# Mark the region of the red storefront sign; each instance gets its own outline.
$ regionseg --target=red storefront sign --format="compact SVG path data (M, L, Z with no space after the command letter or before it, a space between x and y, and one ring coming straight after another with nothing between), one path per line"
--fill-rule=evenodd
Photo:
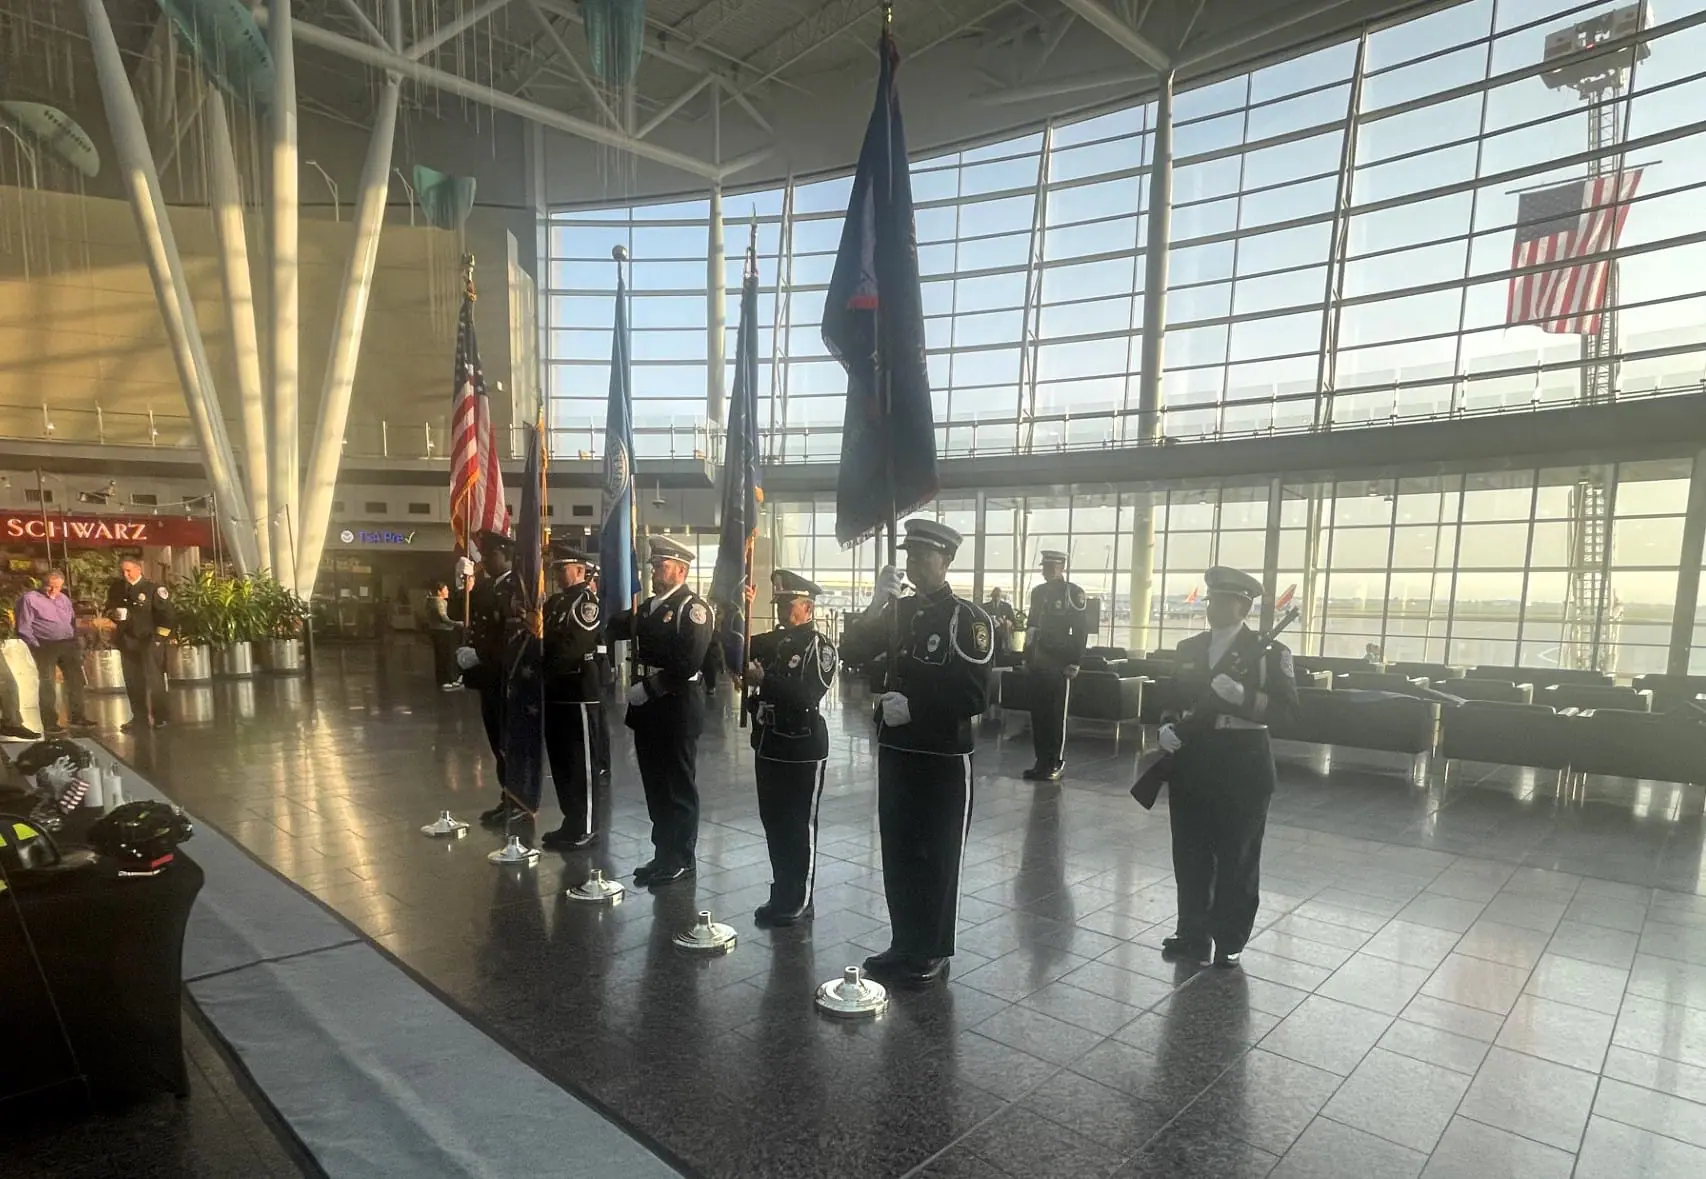
M48 540L74 547L100 548L154 546L212 546L213 538L210 522L205 519L177 517L141 517L110 515L73 516L20 512L0 514L0 543L37 543Z

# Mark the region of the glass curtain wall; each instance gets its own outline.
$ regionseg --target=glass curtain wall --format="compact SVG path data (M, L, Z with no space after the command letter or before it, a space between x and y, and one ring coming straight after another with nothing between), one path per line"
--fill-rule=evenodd
M1608 292L1616 314L1614 387L1625 397L1700 386L1706 360L1706 0L1670 0L1641 37L1651 52L1631 67L1600 121L1610 146L1590 154L1590 107L1574 89L1548 87L1541 58L1546 35L1620 6L1559 0L1474 0L1178 94L1175 104L1175 203L1167 314L1164 433L1179 440L1389 421L1440 414L1522 411L1579 397L1582 387L1581 336L1507 324L1519 200L1523 193L1585 178L1592 167L1640 169ZM914 184L930 369L943 454L966 455L1116 445L1134 441L1154 106L1140 104L915 163ZM553 213L550 239L548 385L560 454L599 450L607 386L614 244L631 250L637 449L646 458L705 449L707 199ZM818 328L851 178L840 176L725 197L730 365L742 258L753 224L760 258L760 419L774 460L831 462L838 456L845 376L824 351Z

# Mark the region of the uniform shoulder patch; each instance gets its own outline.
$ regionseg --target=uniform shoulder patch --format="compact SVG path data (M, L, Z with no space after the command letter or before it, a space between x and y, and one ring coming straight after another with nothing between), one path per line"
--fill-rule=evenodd
M1278 656L1281 673L1284 678L1295 679L1294 662L1293 655L1289 648L1280 643L1275 649Z
M705 625L709 618L709 613L703 602L695 601L689 608L688 615L692 623L696 625Z
M167 587L161 586L156 589L157 597L160 599L165 600L169 598Z
M989 619L981 610L967 604L962 604L956 608L952 618L950 629L954 647L960 656L975 664L988 663L993 652L992 632Z
M1068 586L1067 597L1070 607L1075 610L1082 610L1086 608L1087 602L1087 597L1084 590L1076 584Z
M578 604L575 610L577 620L585 629L592 629L598 623L599 610L598 603L590 598L584 598Z
M837 654L833 645L829 642L820 640L818 644L818 655L819 667L822 679L827 683L833 676L837 665Z

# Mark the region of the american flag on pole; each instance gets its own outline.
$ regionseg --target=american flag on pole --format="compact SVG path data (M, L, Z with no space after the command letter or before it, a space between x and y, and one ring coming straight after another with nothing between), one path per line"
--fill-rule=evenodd
M1641 175L1638 168L1520 194L1511 268L1549 267L1512 276L1508 292L1507 326L1534 325L1549 333L1597 333L1611 278L1613 261L1600 256L1616 247Z
M451 522L459 552L468 553L469 538L484 530L509 533L509 516L478 348L474 316L475 290L470 269L459 317L455 360L451 428Z

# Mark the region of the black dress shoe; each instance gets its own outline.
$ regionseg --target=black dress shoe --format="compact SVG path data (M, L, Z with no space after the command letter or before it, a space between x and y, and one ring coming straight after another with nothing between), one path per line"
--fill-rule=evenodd
M542 849L556 851L581 849L595 842L598 836L596 832L577 833L567 828L561 828L541 835L540 844Z
M1170 962L1187 962L1201 964L1209 960L1209 946L1206 942L1190 941L1176 937L1163 938L1162 949L1163 959Z
M689 864L655 868L643 882L646 887L651 888L670 885L692 877L696 875L696 865ZM636 879L638 883L638 873Z
M890 978L892 985L907 989L921 989L945 980L948 974L949 958L916 958L907 960Z
M909 957L892 947L883 952L867 957L862 964L863 974L878 981L889 981L904 971Z
M73 730L91 730L97 727L96 722L86 718L70 720L69 727Z
M523 813L505 798L497 805L479 814L479 821L482 826L492 827L505 826L513 816L518 816Z
M1056 782L1060 780L1064 767L1062 762L1038 773L1037 780L1051 782Z
M1239 967L1241 959L1241 950L1225 950L1217 947L1213 962L1214 967L1221 969L1233 969Z
M810 902L803 906L792 906L786 907L770 904L760 906L754 913L755 923L762 927L787 927L813 920L816 911Z
M47 737L64 737L68 735L69 731L67 727L55 724L44 729Z
M0 736L30 740L40 739L41 734L20 723L0 725Z
M1046 772L1040 764L1022 771L1022 779L1034 781L1043 777Z
M154 719L151 723L153 729L162 729L167 726L168 722L164 719Z

